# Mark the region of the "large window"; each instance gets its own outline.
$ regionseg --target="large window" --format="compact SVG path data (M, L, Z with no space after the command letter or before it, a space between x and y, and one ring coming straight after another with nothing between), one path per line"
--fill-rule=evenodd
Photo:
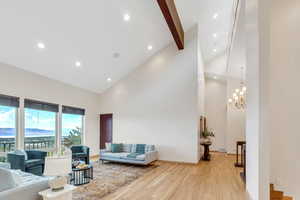
M16 147L16 132L17 134L16 127L16 123L17 109L19 106L19 98L4 95L0 95L0 154L4 154L7 152L13 151ZM0 162L3 161L3 157L0 157Z
M58 105L28 100L25 99L25 121L24 144L24 149L45 149L47 150L56 148L56 117L58 110Z
M62 106L62 112L59 112L59 105L57 104L47 103L29 99L24 99L24 107L22 106L19 110L19 98L0 94L0 162L5 162L7 153L15 150L18 148L28 150L38 149L41 150L55 152L64 151L65 147L69 147L73 145L79 145L83 143L84 117L85 113L84 109L67 106Z
M82 144L83 123L84 110L82 109L63 106L62 123L62 139L61 137L62 145L62 150L64 150L64 147L69 147L73 145L77 145Z
M7 152L12 151L15 149L16 143L16 109L15 107L3 106L0 105L0 152Z

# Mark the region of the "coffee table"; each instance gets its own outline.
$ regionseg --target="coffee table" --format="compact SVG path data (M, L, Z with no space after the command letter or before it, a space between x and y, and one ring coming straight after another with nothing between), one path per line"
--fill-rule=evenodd
M88 165L87 167L81 169L75 168L72 169L71 180L70 178L70 183L76 186L86 184L90 182L93 178L93 167L92 165Z

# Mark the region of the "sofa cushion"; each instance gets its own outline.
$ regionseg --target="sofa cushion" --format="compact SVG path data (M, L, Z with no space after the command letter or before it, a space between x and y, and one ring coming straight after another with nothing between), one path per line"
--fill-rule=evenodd
M155 146L153 145L146 145L145 150L145 152L155 151Z
M17 186L15 182L14 178L10 170L8 169L0 168L0 192L10 189L11 189Z
M106 151L111 152L112 151L111 147L112 143L105 143Z
M111 150L113 153L117 153L121 152L122 148L122 144L112 144L111 146Z
M140 161L144 161L145 159L145 154L137 154L136 156L130 157L131 156L122 157L122 159L129 160L138 161L136 160Z
M26 168L30 168L35 166L44 164L44 161L41 159L33 159L25 161L25 164Z
M122 144L122 152L125 152L130 153L131 152L132 144Z
M135 153L144 154L145 152L145 146L147 145L143 144L137 144L136 147Z
M115 158L119 159L122 158L126 158L129 153L124 152L118 153L107 152L100 154L103 156L101 157L111 158Z

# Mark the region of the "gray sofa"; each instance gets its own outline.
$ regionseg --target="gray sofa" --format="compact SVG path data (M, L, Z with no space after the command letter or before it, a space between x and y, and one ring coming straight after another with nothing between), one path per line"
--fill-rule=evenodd
M0 199L7 200L42 200L42 197L37 193L50 187L48 185L48 180L50 180L46 177L42 177L38 176L28 173L23 172L20 170L14 170L2 168L0 168Z
M121 151L116 153L113 153L110 148L102 149L100 151L100 159L103 163L103 161L107 161L125 163L135 164L142 165L147 165L154 161L158 159L158 153L156 150L154 145L145 145L145 153L136 155L136 157L129 157L128 158L129 154L135 153L135 149L137 144L121 144L122 146Z

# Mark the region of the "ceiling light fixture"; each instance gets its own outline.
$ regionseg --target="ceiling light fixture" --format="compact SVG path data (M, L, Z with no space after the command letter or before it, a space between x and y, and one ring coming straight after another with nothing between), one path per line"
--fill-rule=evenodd
M80 67L81 66L81 62L77 61L76 60L75 65L76 67Z
M217 51L217 49L213 49L213 52L216 53Z
M124 14L123 18L125 22L126 21L129 21L130 19L130 15L128 14Z
M246 107L246 93L247 89L244 83L244 77L243 79L244 73L244 69L242 66L241 71L241 75L242 79L240 84L240 88L237 88L233 91L235 91L232 96L232 98L229 98L228 101L229 105L235 108L240 110L244 110Z
M213 36L215 38L217 38L217 33L214 33Z
M107 78L107 82L111 82L113 80L111 78Z
M38 48L41 49L45 49L45 44L41 42L38 42L37 45Z
M212 77L215 79L217 79L217 76Z
M213 19L217 19L219 15L220 14L216 13L213 15Z
M148 45L147 49L149 50L149 51L153 49L153 46L152 45Z

